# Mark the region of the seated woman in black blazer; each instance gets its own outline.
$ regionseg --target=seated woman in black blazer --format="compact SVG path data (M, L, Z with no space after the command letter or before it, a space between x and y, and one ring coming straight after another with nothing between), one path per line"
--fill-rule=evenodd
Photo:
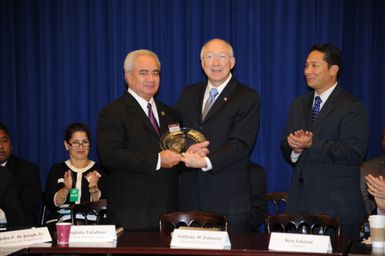
M65 204L77 204L89 201L96 201L102 198L106 198L106 176L101 167L93 161L88 158L91 143L89 130L85 124L79 123L73 123L68 126L65 131L65 138L64 145L69 154L69 159L65 162L54 164L50 170L47 181L45 195L45 203L49 212L48 218L48 222L57 221L59 216L58 210Z

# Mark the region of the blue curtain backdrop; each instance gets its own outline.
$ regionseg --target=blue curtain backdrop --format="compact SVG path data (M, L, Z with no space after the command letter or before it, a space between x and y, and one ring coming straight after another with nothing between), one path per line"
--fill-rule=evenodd
M238 79L256 89L261 95L261 122L257 142L251 158L265 167L268 175L268 191L287 190L292 170L280 154L279 143L286 120L288 109L293 98L308 91L303 76L304 61L311 45L318 42L330 42L341 48L344 55L344 70L342 76L342 85L366 104L370 118L370 144L368 158L380 154L380 133L385 120L385 1L376 0L184 0L2 0L0 4L0 87L0 121L6 123L11 133L15 153L40 165L43 189L49 168L53 163L63 161L68 157L63 145L63 131L70 122L79 121L88 123L94 140L97 116L101 107L121 95L126 88L123 79L123 61L129 51L140 48L147 48L156 52L162 61L161 88L157 98L171 105L175 103L183 86L204 79L200 64L199 55L202 44L211 38L218 37L230 41L234 48L237 62L234 74ZM96 150L93 146L91 157L97 161Z

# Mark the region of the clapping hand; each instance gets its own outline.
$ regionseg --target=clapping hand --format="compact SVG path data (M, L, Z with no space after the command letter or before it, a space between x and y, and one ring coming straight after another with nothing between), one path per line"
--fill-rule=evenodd
M301 153L304 149L309 148L310 148L312 144L313 134L311 131L305 131L301 129L289 134L287 138L288 143L290 147L294 150L295 153Z
M64 185L67 191L71 190L73 184L72 175L70 170L67 170L64 174Z
M379 207L383 212L385 209L385 181L383 177L384 176L374 177L373 175L369 174L370 175L365 176L366 183L368 187L368 189L367 189L370 194L374 196L377 207Z
M99 179L101 176L98 171L94 170L96 171L93 171L89 173L88 174L85 178L86 178L89 183L88 186L89 188L93 188L97 186Z

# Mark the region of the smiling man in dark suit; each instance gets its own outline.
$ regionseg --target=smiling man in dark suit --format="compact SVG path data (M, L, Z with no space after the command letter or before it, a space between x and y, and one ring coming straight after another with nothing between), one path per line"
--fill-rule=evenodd
M160 215L165 212L178 210L178 183L177 170L173 167L180 162L180 155L167 150L161 150L159 142L160 135L168 131L168 126L179 122L176 112L153 97L159 89L160 75L160 62L156 54L147 50L137 50L128 54L124 62L125 78L128 88L124 95L106 106L100 111L97 129L97 146L102 164L108 169L110 173L108 202L109 214L112 223L120 225L125 229L134 230L159 230L158 223Z
M337 81L342 67L342 59L340 50L329 44L319 44L313 46L310 50L305 64L304 73L307 84L313 91L294 99L290 109L286 126L281 142L281 149L284 156L290 164L294 166L294 171L288 197L287 212L305 212L317 214L326 214L338 218L342 224L341 231L343 236L359 239L360 224L366 219L366 213L360 190L360 166L365 156L368 143L368 117L364 105L342 88Z
M11 225L22 225L24 222L24 218L21 211L14 186L12 182L12 176L8 169L0 165L0 206L1 214L4 214L5 219L0 218L0 223L7 223Z
M223 40L219 39L212 39L203 46L201 52L201 65L208 79L209 80L185 87L182 92L177 104L177 109L181 112L184 126L198 130L209 140L209 154L204 158L200 154L187 152L182 154L186 166L194 169L184 169L181 180L181 207L185 210L195 209L217 212L228 216L229 230L236 232L245 232L250 231L251 215L251 200L250 179L248 171L249 156L256 139L259 122L259 96L256 91L238 81L232 76L231 71L235 64L235 58L231 45Z
M13 148L10 136L7 128L4 124L0 123L0 164L8 169L11 175L13 188L16 192L17 197L20 208L23 214L24 221L24 225L31 226L35 226L38 222L39 208L42 202L42 195L40 185L40 174L37 165L29 161L23 159L13 154Z

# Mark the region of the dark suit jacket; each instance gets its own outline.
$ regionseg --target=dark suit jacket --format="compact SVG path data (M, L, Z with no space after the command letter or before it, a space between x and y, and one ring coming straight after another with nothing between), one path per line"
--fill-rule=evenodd
M256 91L232 78L216 100L203 122L201 121L203 100L207 82L203 82L185 87L177 103L177 109L181 112L184 127L196 129L202 133L210 143L208 148L210 152L208 156L213 166L212 170L204 172L200 169L185 169L182 176L180 189L182 198L181 203L184 209L200 209L206 211L213 211L227 215L250 213L250 204L251 200L250 183L247 166L250 153L254 145L259 124L259 96Z
M267 192L267 182L266 173L263 167L254 163L250 162L248 168L249 166L249 172L251 184L251 211L252 211L251 230L254 232L258 232L260 227L264 222L268 214L266 194Z
M38 220L39 210L40 206L42 202L42 196L40 184L40 175L38 167L34 164L26 160L20 158L14 155L11 155L6 164L6 166L11 172L13 178L13 182L19 202L22 211L24 216L24 220L26 225L36 225Z
M381 176L385 177L385 155L382 155L382 156L371 159L364 162L361 167L361 192L363 196L363 198L368 214L372 214L372 213L377 207L373 196L369 194L365 180L365 175L366 177L369 173L376 177Z
M288 195L287 212L297 212L301 211L318 214L327 214L339 218L342 224L348 224L359 223L365 219L366 214L360 190L360 166L366 153L368 141L368 118L364 105L337 85L324 105L315 121L311 123L311 112L314 92L308 93L294 100L290 109L286 126L281 142L281 149L286 159L291 163L290 156L292 151L287 142L288 134L300 129L313 131L313 142L311 147L303 151L298 160L294 165L294 173ZM301 183L301 174L303 178Z
M0 207L4 212L6 216L8 224L23 224L24 220L19 204L13 184L11 174L7 168L0 166Z
M178 180L176 168L156 170L158 154L161 150L159 142L160 138L152 126L147 116L133 96L127 92L122 96L105 107L100 111L97 129L97 145L100 158L102 163L110 173L109 206L109 216L114 224L122 225L126 229L151 229L158 228L158 222L161 214L168 211L178 210ZM178 122L176 112L160 102L156 101L160 124L160 133L162 134L168 131L168 125Z

